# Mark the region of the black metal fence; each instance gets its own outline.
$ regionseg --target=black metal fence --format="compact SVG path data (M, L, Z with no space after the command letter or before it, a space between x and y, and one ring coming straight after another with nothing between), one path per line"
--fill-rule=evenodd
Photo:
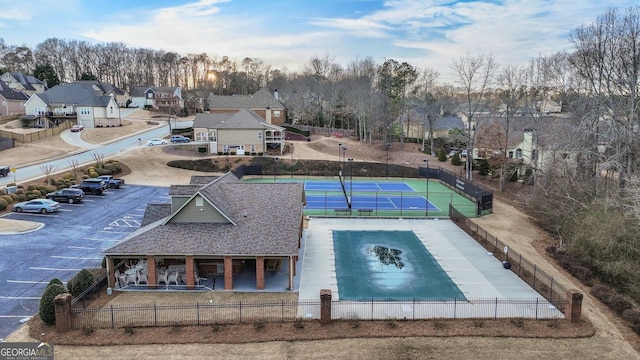
M320 301L297 301L216 303L212 302L184 304L113 305L102 308L72 308L72 327L77 329L88 328L111 328L177 326L198 326L263 322L289 322L320 319ZM543 299L495 299L382 301L374 299L367 301L333 301L331 304L332 320L388 320L455 319L468 318L487 319L510 318L555 319L563 316L556 306L565 306L564 302L556 300L557 305L553 305Z
M566 296L568 288L560 283L550 275L538 268L538 266L527 259L481 227L473 222L467 217L450 205L449 212L450 219L459 227L476 240L476 241L500 260L509 263L510 269L551 303L564 311L563 305L567 300Z

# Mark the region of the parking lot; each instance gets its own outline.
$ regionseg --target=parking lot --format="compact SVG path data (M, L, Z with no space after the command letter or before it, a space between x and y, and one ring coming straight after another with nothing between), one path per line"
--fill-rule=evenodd
M100 196L86 195L84 202L79 204L61 204L60 211L50 214L10 213L3 216L7 219L25 220L45 224L39 229L29 233L0 235L0 339L3 339L18 328L22 322L38 312L40 297L51 279L57 278L65 282L72 278L80 269L99 267L103 257L100 253L139 228L147 203L169 203L168 188L140 186L133 185L117 189L110 189Z

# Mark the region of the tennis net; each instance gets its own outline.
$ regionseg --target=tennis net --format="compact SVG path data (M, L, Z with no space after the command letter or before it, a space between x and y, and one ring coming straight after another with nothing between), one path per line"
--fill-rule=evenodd
M345 197L346 203L347 201L348 208L351 208L351 200L348 196L347 194L345 185L342 173L339 173L339 178L342 190Z

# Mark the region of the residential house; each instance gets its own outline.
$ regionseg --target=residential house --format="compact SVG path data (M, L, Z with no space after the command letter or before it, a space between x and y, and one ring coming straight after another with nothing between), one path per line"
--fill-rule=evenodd
M134 87L131 92L131 103L133 107L149 108L159 110L169 114L175 115L181 112L184 107L184 101L183 101L180 87Z
M48 89L47 85L44 81L40 80L33 76L25 75L20 72L6 72L0 76L0 80L4 82L11 88L16 91L23 92L29 97L37 93L42 93Z
M208 99L209 111L213 114L238 112L242 109L251 110L262 118L267 124L271 124L281 126L285 124L287 117L287 109L279 100L279 96L277 90L272 93L268 88L264 87L252 95L238 95L224 96L211 94Z
M25 110L24 106L27 100L28 100L28 96L22 92L14 90L5 83L0 80L0 116L3 116L19 114L24 114Z
M200 113L195 116L193 124L195 142L204 142L208 144L208 152L215 154L235 154L239 155L252 154L261 154L266 152L268 148L279 148L282 154L285 141L285 128L265 122L265 120L253 111L241 109L235 112L207 113Z
M428 124L428 116L435 117L442 116L442 105L437 104L426 109L422 107L415 107L406 111L395 120L395 122L398 126L402 126L403 135L407 138L416 139L420 139L424 138L425 134L428 134L428 127L424 126Z
M137 262L141 259L145 265L148 287L156 287L166 274L163 269L177 269L181 272L184 285L185 289L196 289L204 285L201 281L211 281L216 277L222 277L225 290L234 290L234 277L246 271L255 272L256 290L264 290L269 278L265 276L265 271L283 268L288 273L289 291L294 288L293 279L295 275L303 227L304 188L302 183L244 183L230 172L220 177L193 177L189 185L173 185L169 192L171 204L148 204L141 228L104 252L106 256L110 287L116 288L116 272L127 271L124 267L114 268L123 262ZM207 287L212 288L209 282Z
M544 114L560 113L562 110L562 103L560 102L558 103L550 99L544 99L537 104L538 111Z
M98 95L103 96L112 96L115 100L119 107L126 107L127 100L129 99L128 93L112 84L99 81L95 80L82 80L80 81L76 81L73 83L85 84L90 86Z
M115 94L105 95L101 88L110 88L106 86L100 87L100 91L96 91L96 85L93 81L86 82L81 81L57 85L41 94L34 94L25 103L25 115L21 117L24 127L42 127L47 128L56 126L65 121L70 121L76 124L80 124L87 128L120 126L121 122L120 109L115 99Z
M566 171L574 169L577 164L579 149L574 147L579 143L580 132L575 130L575 120L570 117L544 116L540 117L523 117L510 119L508 125L508 139L504 138L507 144L506 152L507 158L512 159L520 164L518 173L523 176L527 169L537 169L543 172L552 169ZM506 135L507 124L505 118L484 119L478 126L478 134L483 127L496 122L500 124ZM473 153L475 158L483 157L487 150L482 148L482 144L476 143ZM498 150L503 151L504 145L499 149L489 149L493 151Z

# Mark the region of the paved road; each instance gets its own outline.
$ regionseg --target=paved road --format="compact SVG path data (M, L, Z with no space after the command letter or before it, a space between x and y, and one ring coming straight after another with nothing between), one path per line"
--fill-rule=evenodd
M139 228L147 203L169 203L168 188L128 185L120 189L111 189L102 196L87 195L85 202L81 204L62 204L60 212L46 215L37 214L15 213L4 214L3 218L39 222L45 225L39 229L29 233L0 235L0 341L19 328L22 320L38 313L40 297L51 279L58 278L65 283L82 269L99 267L103 258L102 251L112 246Z
M15 181L22 182L37 178L44 176L40 166L44 164L54 166L56 172L70 168L70 161L77 161L79 165L89 163L94 161L93 154L102 154L107 157L126 151L139 146L146 146L146 141L152 138L166 136L169 132L168 124L141 133L133 134L131 136L117 140L107 144L98 146L78 140L79 136L73 137L66 134L62 136L63 140L67 141L84 149L59 159L46 160L42 163L18 168L15 174L10 174L6 177L0 178L0 186L4 186Z

